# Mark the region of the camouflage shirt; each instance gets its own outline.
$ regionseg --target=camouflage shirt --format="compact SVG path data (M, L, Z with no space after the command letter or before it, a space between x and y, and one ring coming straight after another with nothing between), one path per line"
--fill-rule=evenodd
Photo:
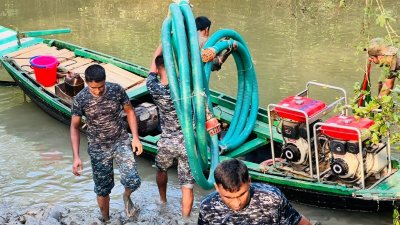
M74 100L71 110L72 115L79 116L86 116L87 132L87 136L90 143L109 143L114 141L119 138L128 138L127 125L123 118L123 106L129 102L129 99L123 88L118 84L106 82L105 87L105 91L103 95L98 97L92 95L87 87L78 93Z
M159 110L160 120L162 132L161 134L161 138L183 137L182 131L176 111L174 105L173 101L170 94L170 90L168 85L164 85L159 81L156 73L149 73L148 77L146 82L147 88Z
M251 184L250 191L250 201L246 207L236 213L225 205L217 192L214 192L208 195L201 203L199 215L198 224L217 224L236 225L240 224L253 225L295 225L299 223L302 217L291 205L279 189L269 185L263 184Z

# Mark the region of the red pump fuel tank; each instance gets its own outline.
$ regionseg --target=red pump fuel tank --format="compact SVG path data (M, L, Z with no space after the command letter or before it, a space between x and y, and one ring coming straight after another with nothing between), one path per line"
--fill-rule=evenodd
M299 122L305 122L305 117L302 113L288 109L279 107L280 106L288 107L303 111L307 114L308 117L311 117L325 108L326 108L326 104L324 102L305 97L297 96L289 96L278 103L278 106L275 107L275 110L281 118L285 118L293 120Z
M343 126L356 128L360 130L367 129L374 124L374 121L370 119L366 118L361 118L357 119L352 116L334 116L325 121L327 122L325 123L331 124L335 124ZM328 136L332 138L337 139L348 141L353 140L358 140L358 136L356 131L343 128L339 127L334 127L321 125L321 132Z

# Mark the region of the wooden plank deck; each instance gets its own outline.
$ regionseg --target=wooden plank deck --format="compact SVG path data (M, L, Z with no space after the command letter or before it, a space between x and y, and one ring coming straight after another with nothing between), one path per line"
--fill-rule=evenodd
M80 74L81 77L84 78L84 70L91 65L98 64L94 60L87 58L80 57L76 57L75 53L67 49L59 49L41 43L20 50L9 54L7 56L14 59L14 61L34 79L36 79L33 70L30 66L30 58L34 56L41 55L50 55L58 58L59 62L60 62L59 66L65 68L71 72ZM109 82L117 83L121 85L125 90L133 88L138 85L142 83L146 79L121 68L109 63L102 63L99 65L103 66L106 71L106 80ZM46 90L51 93L55 94L55 85L50 87L42 87ZM57 83L63 82L63 78L59 78Z
M56 47L49 47L48 45L44 44L39 44L32 46L10 54L6 56L13 58L16 63L26 71L27 72L32 74L33 70L30 66L30 58L31 58L38 55L50 55L56 57L60 61L64 61L75 56L73 52L66 49L57 50Z

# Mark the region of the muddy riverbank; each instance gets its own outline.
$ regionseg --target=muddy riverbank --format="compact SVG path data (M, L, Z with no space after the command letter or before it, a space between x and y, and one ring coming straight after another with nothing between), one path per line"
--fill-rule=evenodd
M102 221L99 210L75 210L58 204L54 205L48 204L42 204L34 206L19 206L9 202L0 202L0 224L5 225L17 225L21 224L30 225L98 225L103 224L120 225L124 224L128 225L137 224L155 225L180 224L196 224L197 214L192 216L189 220L183 221L178 214L179 210L175 210L175 212L164 212L169 210L165 205L151 206L155 209L146 212L148 206L141 206L136 205L138 210L135 216L128 218L122 210L113 210L111 213L111 220L106 223Z

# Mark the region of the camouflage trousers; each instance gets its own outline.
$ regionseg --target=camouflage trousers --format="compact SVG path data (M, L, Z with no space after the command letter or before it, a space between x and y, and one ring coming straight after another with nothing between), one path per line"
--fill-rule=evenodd
M157 168L161 171L167 171L169 167L171 167L174 163L174 159L178 159L178 164L177 168L179 184L188 188L193 188L194 179L189 166L188 159L186 151L185 142L183 137L175 137L171 138L160 138L157 144L158 148L157 154L155 158L155 164Z
M141 184L141 180L138 174L130 139L122 139L118 140L113 143L89 143L88 152L89 156L90 156L93 174L93 179L95 184L94 191L98 196L106 196L111 193L111 190L114 186L114 174L113 163L114 159L117 165L121 176L120 181L123 186L133 191L139 188Z

